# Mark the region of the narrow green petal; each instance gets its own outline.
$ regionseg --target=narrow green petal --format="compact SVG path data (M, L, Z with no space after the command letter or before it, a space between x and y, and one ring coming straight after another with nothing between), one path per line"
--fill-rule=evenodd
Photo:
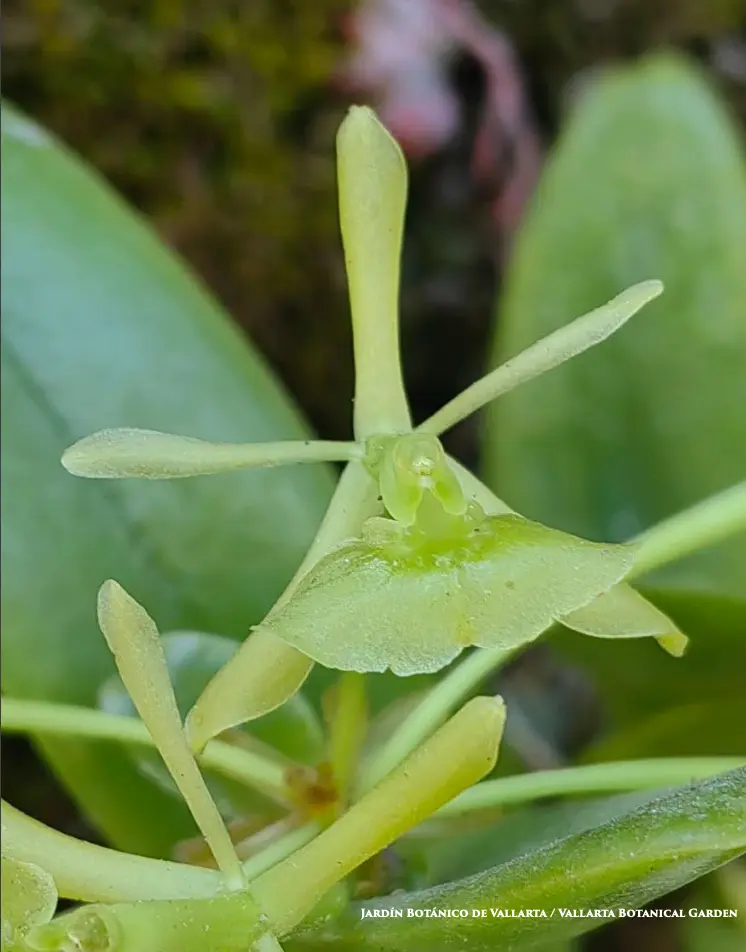
M663 292L663 284L656 280L649 280L630 287L606 304L573 321L532 345L470 386L418 427L418 431L440 434L452 427L499 396L548 371L608 338L644 306Z
M400 260L407 190L406 163L399 147L368 107L352 107L340 127L337 138L337 153L340 220L348 280L353 330L356 378L355 389L354 426L356 438L363 439L378 433L406 432L412 428L402 378L399 348L398 308Z
M438 811L438 818L461 816L476 810L493 810L498 807L560 796L598 794L661 788L689 783L746 765L744 758L730 757L683 757L624 761L577 766L532 772L485 781L472 787Z
M683 655L689 639L680 631L672 620L628 584L620 583L597 597L587 605L560 619L563 625L583 634L603 638L625 638L654 637L664 650L676 657Z
M98 603L99 625L113 654L121 677L140 716L150 732L165 763L191 811L219 866L234 887L244 883L241 866L229 835L186 741L157 628L147 612L115 581L109 580L100 587Z
M73 475L102 479L125 478L170 479L213 474L240 469L332 460L349 460L358 454L357 444L331 441L295 441L247 444L214 443L194 438L144 429L123 428L102 430L80 440L65 451L61 463Z
M215 675L188 714L185 725L188 740L192 750L201 751L209 740L228 729L260 717L279 707L297 692L310 673L313 663L311 659L260 626L249 636L236 653Z
M346 802L354 783L362 749L366 739L368 724L368 707L364 677L356 673L346 672L340 676L337 682L327 692L324 697L324 707L328 728L328 760L331 765L335 785L343 802Z

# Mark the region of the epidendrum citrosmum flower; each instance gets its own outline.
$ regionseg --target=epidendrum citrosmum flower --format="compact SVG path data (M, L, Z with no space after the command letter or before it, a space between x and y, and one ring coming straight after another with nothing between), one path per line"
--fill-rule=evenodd
M506 712L500 697L470 697L486 675L556 622L598 637L654 637L672 654L681 654L687 641L670 620L624 581L696 543L711 541L746 523L746 483L659 527L639 546L592 543L531 521L514 512L463 466L445 454L439 435L492 399L603 340L663 289L659 282L647 281L537 343L478 381L425 422L413 428L402 381L398 344L398 275L407 174L399 149L368 109L354 108L340 128L338 143L340 212L350 292L356 372L354 441L229 445L143 430L107 430L82 440L67 451L62 462L74 474L100 478L177 478L251 467L331 460L347 463L310 550L277 604L211 680L182 725L165 642L147 611L111 579L99 589L98 619L122 683L142 721L81 707L4 698L3 728L102 739L156 748L194 818L219 870L125 854L64 836L2 803L3 947L42 950L189 952L251 947L254 952L271 952L311 914L332 918L350 900L343 882L350 873L426 819L483 809L500 802L499 779L480 784L496 765ZM330 800L299 797L288 772L303 766L216 739L217 733L276 709L295 693L316 662L343 670L325 708ZM244 854L233 841L194 757L201 750L202 765L268 794L287 814L260 830L261 846ZM364 681L357 673L390 669L400 675L440 670L467 647L477 648L445 675L395 724L367 726ZM52 919L58 895L88 904ZM685 544L677 518L687 521ZM710 760L696 769L713 772Z
M581 633L599 637L654 637L670 654L681 655L687 640L670 619L623 581L636 570L636 546L593 543L530 521L513 511L473 475L445 454L438 436L492 400L607 338L663 289L659 281L646 281L538 342L479 380L422 424L413 428L402 381L398 339L399 262L406 200L406 167L399 148L368 108L353 107L340 129L337 142L341 225L349 284L356 368L354 442L303 441L262 444L216 444L193 438L135 429L104 430L79 441L64 454L63 463L72 474L97 478L178 478L243 468L323 461L343 461L347 464L314 542L291 583L265 619L207 687L186 721L191 744L197 750L220 732L278 707L299 688L315 662L343 670L366 672L390 669L399 675L438 671L469 646L488 651L484 669L536 638L557 621Z

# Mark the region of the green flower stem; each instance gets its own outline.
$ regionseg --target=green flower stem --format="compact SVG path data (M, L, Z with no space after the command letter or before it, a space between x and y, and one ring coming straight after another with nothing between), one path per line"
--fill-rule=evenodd
M2 730L9 733L81 737L113 741L138 746L155 747L155 742L142 721L137 718L110 714L84 707L20 699L3 698ZM215 770L225 776L258 790L282 805L287 805L289 801L285 777L286 766L252 751L230 745L216 740L209 744L199 757L202 767Z
M252 893L272 924L273 931L282 937L301 921L333 886L360 865L491 771L495 764L505 718L504 704L498 699L479 697L473 699L411 755L404 763L306 846L250 883Z
M398 325L400 260L407 190L407 169L401 150L370 109L363 107L352 107L340 127L337 138L339 212L349 289L354 343L355 379L354 431L356 439L361 441L373 435L411 431L411 422L401 369Z
M569 794L583 795L600 793L632 791L677 785L712 776L725 771L746 765L744 758L732 757L693 757L628 761L572 767L541 771L485 781L469 789L440 809L436 815L437 819L459 817L472 812Z
M359 785L359 792L363 794L374 787L427 739L477 687L488 676L504 664L514 652L501 649L477 649L450 670L428 693L392 734L369 758L362 770Z
M647 530L634 539L640 545L632 577L640 575L724 540L739 532L746 531L746 480L706 499Z
M440 435L501 395L546 372L608 338L641 308L662 293L664 287L660 281L652 280L643 282L627 289L611 301L549 334L467 388L418 427L416 430Z
M243 869L247 880L251 881L307 844L319 834L321 827L319 823L312 821L295 828L284 834L268 845L258 853L243 862Z
M346 802L352 787L367 729L367 702L365 690L365 676L354 672L342 672L330 695L325 698L330 708L328 715L329 751L328 755L332 768L335 785L342 803Z
M61 833L27 816L3 801L2 806L2 853L23 862L35 864L50 872L62 898L93 902L133 901L147 899L167 900L209 897L223 892L225 887L222 875L216 870L157 860L125 853L88 843Z
M250 893L245 891L229 896L192 900L153 901L86 906L58 917L50 923L31 929L26 942L38 952L65 952L73 948L82 952L99 952L103 949L110 949L114 952L244 952L267 934L267 923ZM265 944L260 949L274 948Z

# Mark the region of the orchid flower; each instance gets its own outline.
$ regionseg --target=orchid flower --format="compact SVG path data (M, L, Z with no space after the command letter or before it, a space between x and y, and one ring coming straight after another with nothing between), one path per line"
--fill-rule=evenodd
M222 731L262 715L284 703L303 684L315 661L331 668L361 672L391 670L400 675L438 671L470 646L488 653L484 673L558 622L581 633L598 637L654 637L670 654L681 655L687 640L672 621L623 580L634 573L639 546L593 543L536 523L514 512L476 477L445 454L439 436L493 400L606 339L663 290L660 281L645 281L546 337L478 380L418 427L413 426L402 378L398 323L399 269L407 188L407 167L397 144L367 107L353 107L339 129L337 144L340 217L350 296L356 378L353 441L302 441L250 444L222 444L146 430L112 428L82 439L64 452L63 465L73 474L85 477L170 479L257 467L328 461L347 463L311 548L283 595L230 661L214 676L186 719L190 743L196 751Z

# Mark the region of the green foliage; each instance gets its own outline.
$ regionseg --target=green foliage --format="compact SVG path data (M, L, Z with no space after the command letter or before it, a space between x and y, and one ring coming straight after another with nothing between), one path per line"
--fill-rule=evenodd
M581 357L494 405L488 417L485 463L489 481L509 502L531 517L593 539L628 539L660 520L746 477L746 374L746 280L741 249L746 246L746 163L737 130L701 74L684 60L665 55L611 71L582 95L558 142L518 238L502 299L493 359L500 360L557 327L590 302L631 282L654 275L664 280L667 292L598 352ZM690 636L690 649L671 678L648 643L599 645L566 633L556 640L562 651L593 678L603 698L611 725L624 729L623 739L600 743L597 754L631 755L657 752L700 754L738 752L746 748L746 721L736 713L743 694L746 534L741 533L641 578L642 590ZM699 708L695 727L691 707Z
M597 539L627 539L663 518L745 478L746 380L745 272L740 251L746 244L746 164L736 131L702 77L688 63L665 56L612 72L582 96L549 162L518 239L501 303L495 359L503 360L630 283L654 276L662 279L668 291L598 353L586 355L499 402L490 412L485 464L490 482L522 513L562 529ZM677 586L742 595L746 542L741 535L721 547L670 567L664 577Z
M347 919L335 924L339 939L324 936L324 927L287 946L291 952L322 947L331 951L350 948L383 952L405 949L411 952L441 952L466 948L473 952L488 952L503 947L518 951L535 948L543 941L572 938L598 926L599 919L562 916L560 910L616 910L641 905L690 881L746 849L746 768L655 798L645 805L583 831L524 848L515 859L462 881L396 897L389 897L356 907ZM405 910L468 910L467 918L408 918ZM494 918L490 909L544 911L545 916ZM364 910L402 909L406 918L361 918ZM474 909L486 909L486 917L472 915Z
M144 852L163 848L183 822L168 797L178 787L218 870L131 855L66 836L3 804L3 848L15 891L9 918L30 949L124 952L267 952L280 949L413 950L563 947L600 920L562 914L562 909L622 909L641 905L727 863L746 850L746 768L742 757L636 759L491 779L507 719L501 697L471 695L510 655L556 622L601 639L655 639L671 654L681 656L687 640L674 621L622 581L736 534L746 526L746 482L655 525L634 544L591 542L519 516L444 452L436 436L492 400L604 341L663 290L659 281L645 280L540 340L463 392L414 431L400 372L397 290L407 173L397 147L369 109L353 108L337 136L342 228L350 286L356 371L354 443L306 441L260 363L238 348L219 316L164 253L36 127L11 111L5 133L11 161L13 418L15 481L11 682L5 701L8 729L42 738L58 770L70 765L68 780L102 829ZM612 799L578 811L571 833L554 819L528 832L510 821L467 879L452 880L473 858L458 825L471 818L477 829L501 807L554 795L653 788L688 783L632 802ZM99 656L80 688L63 646L72 621L86 622L75 601L58 631L49 626L80 561L97 586L112 567L152 600L147 609L110 577L99 586L98 623L119 675ZM401 718L379 718L368 732L367 672L390 668L401 675L438 670L471 644L480 646L408 705ZM274 801L275 813L237 844L215 800L215 779L238 781ZM306 539L326 482L225 472L334 459L347 463L313 539ZM90 510L47 475L61 433L75 443L62 456L68 472L104 480ZM323 701L326 736L297 693L317 660L345 672ZM70 536L85 543L62 576L38 539L71 512ZM417 868L430 888L397 892L381 858L395 841L413 867L399 880L411 888ZM62 896L90 903L47 922L54 897L31 872L39 864ZM233 430L251 429L260 438L276 425L300 439L227 444ZM239 650L205 629L234 636L247 611L259 622ZM142 750L156 748L164 764L157 784L147 779ZM203 440L159 430L184 415L184 428L213 427ZM43 647L46 666L29 676L28 645ZM375 918L380 908L450 914ZM61 313L79 348L71 358L57 319ZM80 428L101 416L105 428L81 440ZM109 479L146 477L141 491ZM178 631L162 639L154 618ZM91 740L110 744L105 762ZM384 897L356 905L353 894ZM181 478L220 473L207 483ZM533 914L492 915L497 907ZM96 700L125 714L94 710ZM107 387L90 386L105 369Z
M331 483L320 468L219 476L209 480L155 484L87 485L70 477L59 465L60 454L73 440L108 424L129 422L237 440L306 435L296 415L261 362L196 283L113 194L39 128L5 105L3 112L3 231L4 315L3 326L3 689L7 694L95 706L97 690L115 668L96 627L91 594L107 576L116 576L148 603L166 629L197 627L237 638L266 611L299 562L313 534ZM136 851L163 856L194 829L185 810L140 776L119 748L69 739L43 742L44 752L86 812L113 843Z

